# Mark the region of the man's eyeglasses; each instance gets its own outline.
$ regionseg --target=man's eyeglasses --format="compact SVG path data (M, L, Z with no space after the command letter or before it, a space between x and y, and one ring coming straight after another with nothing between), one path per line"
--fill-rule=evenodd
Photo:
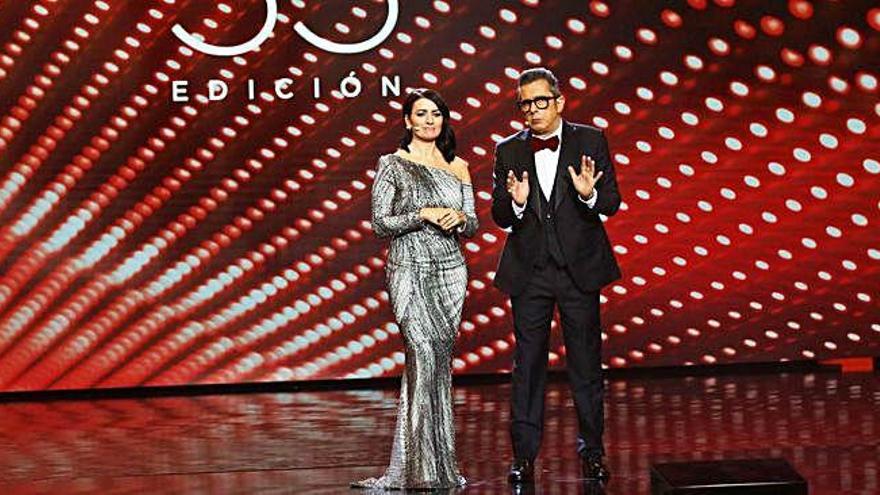
M536 108L542 110L548 108L550 102L558 98L557 96L540 96L532 99L522 100L517 101L518 108L524 113L528 113L531 109L533 103Z

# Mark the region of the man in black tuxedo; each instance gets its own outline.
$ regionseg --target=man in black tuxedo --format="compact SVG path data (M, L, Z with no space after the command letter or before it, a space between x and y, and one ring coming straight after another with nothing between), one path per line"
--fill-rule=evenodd
M533 464L541 445L550 327L555 305L559 308L566 352L567 369L576 407L580 433L577 443L585 478L603 480L610 476L603 461L604 389L601 361L601 335L599 311L599 290L621 276L600 216L614 216L621 201L606 139L600 129L561 120L565 99L552 72L542 67L525 70L519 77L517 103L529 127L497 144L495 155L492 215L495 222L509 232L494 281L495 285L511 297L516 343L513 372L510 427L515 459L509 475L511 483L527 483L534 479Z

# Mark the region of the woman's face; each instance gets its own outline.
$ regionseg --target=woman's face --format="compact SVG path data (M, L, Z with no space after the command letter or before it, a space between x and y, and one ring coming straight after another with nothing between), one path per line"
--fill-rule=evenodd
M434 102L426 98L420 98L414 104L410 115L406 117L406 124L412 129L414 137L424 141L435 141L439 135L442 128L443 120L442 113Z

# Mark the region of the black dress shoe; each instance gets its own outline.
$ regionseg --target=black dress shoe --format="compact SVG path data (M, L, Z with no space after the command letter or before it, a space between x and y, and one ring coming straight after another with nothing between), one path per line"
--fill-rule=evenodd
M610 477L610 472L607 466L603 462L601 456L582 457L582 474L585 479L590 480L607 481Z
M532 461L525 459L516 459L513 463L510 469L508 477L508 481L515 484L524 483L532 483L534 480L534 467Z

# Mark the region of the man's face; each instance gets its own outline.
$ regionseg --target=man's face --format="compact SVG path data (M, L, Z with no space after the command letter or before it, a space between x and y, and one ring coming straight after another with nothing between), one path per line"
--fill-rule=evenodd
M523 113L530 129L536 134L544 134L554 131L561 121L561 115L565 102L564 96L553 97L549 82L543 79L539 79L518 87L518 101L520 109Z

